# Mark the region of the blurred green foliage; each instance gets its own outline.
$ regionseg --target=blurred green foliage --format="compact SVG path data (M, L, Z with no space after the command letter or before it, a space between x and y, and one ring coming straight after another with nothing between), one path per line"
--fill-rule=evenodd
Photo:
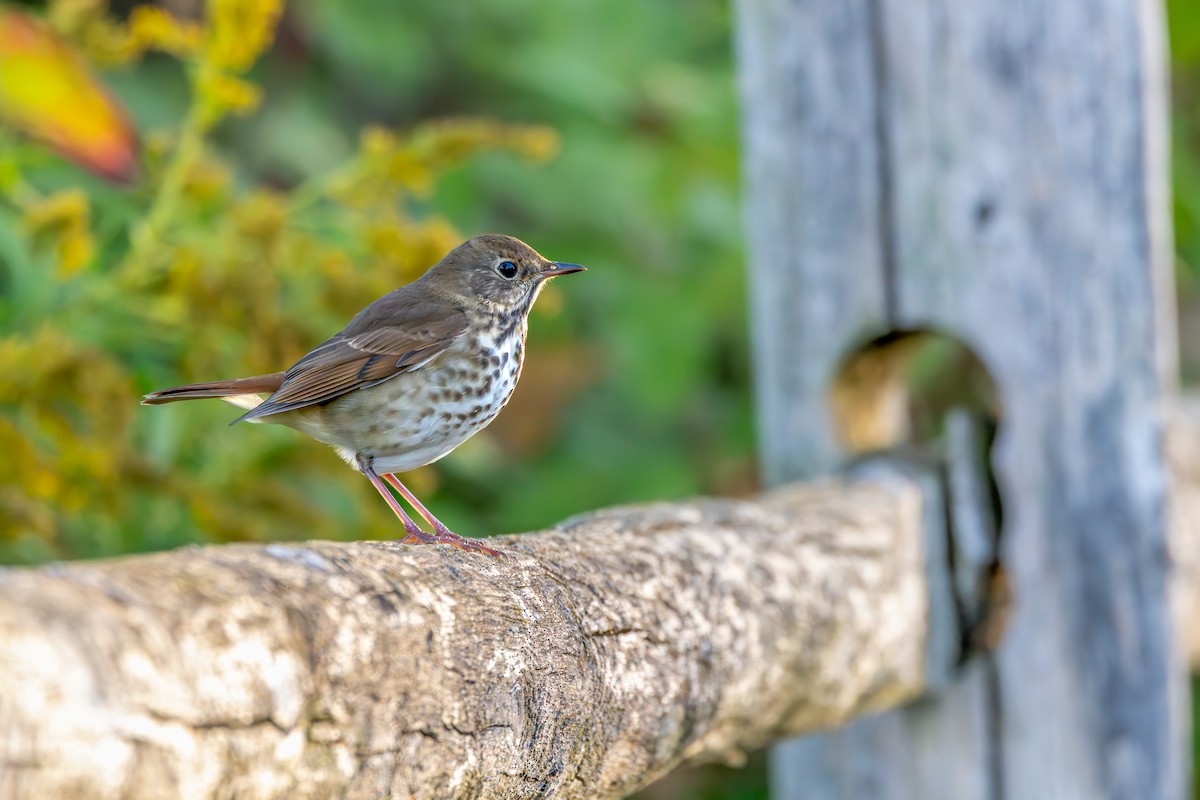
M1172 53L1174 173L1175 217L1176 242L1181 268L1191 276L1200 276L1200 5L1190 0L1167 0L1169 38Z
M728 43L728 10L719 2L637 4L616 15L595 3L482 0L469 4L356 0L296 2L282 11L270 0L167 4L174 13L122 15L93 0L56 0L46 16L90 57L127 106L143 138L143 178L130 189L112 188L19 139L0 143L8 190L0 211L0 434L0 562L94 556L229 539L395 537L397 525L369 488L322 446L272 426L225 428L235 411L215 401L139 410L137 395L164 385L283 369L376 296L416 276L465 235L492 230L520 236L548 255L593 266L583 282L545 296L532 322L530 360L514 401L494 426L438 465L409 477L451 527L473 536L541 526L580 511L620 501L748 490L753 479L736 184L736 129Z
M1193 0L1167 0L1168 31L1172 58L1171 69L1173 118L1172 122L1174 215L1180 307L1180 344L1183 378L1191 383L1200 380L1200 5Z

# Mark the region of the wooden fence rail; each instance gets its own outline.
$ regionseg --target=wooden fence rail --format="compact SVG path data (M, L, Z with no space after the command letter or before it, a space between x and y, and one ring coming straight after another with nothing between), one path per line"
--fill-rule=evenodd
M926 481L889 477L868 482L836 481L786 487L753 502L698 501L595 512L540 533L501 539L510 557L502 561L440 548L411 549L386 542L234 545L0 573L0 798L54 800L377 797L612 798L624 796L684 762L740 759L744 752L792 735L833 728L857 716L896 706L934 689L946 665L930 662L937 585L950 567L937 545L940 504ZM1167 438L1175 482L1173 548L1181 636L1193 665L1200 668L1200 398L1180 403Z
M838 724L853 716L902 702L923 690L925 611L920 490L903 482L888 486L832 484L784 489L757 502L700 501L597 512L545 532L501 540L510 556L503 561L441 548L410 548L384 542L233 545L2 573L0 601L0 797L45 800L382 797L620 798L686 760L733 759L778 738Z

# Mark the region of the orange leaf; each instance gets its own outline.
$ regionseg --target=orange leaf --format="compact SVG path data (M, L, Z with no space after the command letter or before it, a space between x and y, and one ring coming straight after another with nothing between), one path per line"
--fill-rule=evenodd
M40 20L11 9L0 9L0 123L19 130L49 145L65 157L105 177L124 182L132 180L136 173L134 150L135 135L123 110L89 71L81 56Z

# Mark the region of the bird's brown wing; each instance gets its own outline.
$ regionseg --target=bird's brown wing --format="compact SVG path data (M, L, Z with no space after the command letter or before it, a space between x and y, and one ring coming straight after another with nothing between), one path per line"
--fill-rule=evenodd
M260 405L240 417L238 422L327 402L354 390L375 385L402 373L416 369L444 351L467 331L467 319L460 311L443 312L423 320L406 320L402 325L352 324L340 333L317 347L288 370L279 389Z

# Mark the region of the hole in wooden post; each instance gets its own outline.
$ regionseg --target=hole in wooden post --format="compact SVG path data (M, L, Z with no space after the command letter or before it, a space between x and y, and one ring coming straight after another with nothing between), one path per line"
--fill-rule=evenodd
M954 409L961 409L998 422L1000 414L997 388L984 364L967 345L951 336L934 330L893 331L870 340L844 358L834 380L830 400L836 434L841 444L854 455L907 445L921 447L934 443L943 435L946 416Z
M1001 409L996 384L980 358L966 344L945 333L931 330L893 331L870 340L851 352L837 370L829 396L836 436L845 450L857 457L882 451L911 453L941 465L949 543L962 639L962 657L979 648L990 649L1000 637L1008 603L1007 584L997 556L999 532L1002 520L999 491L991 470L991 449L1000 423Z

